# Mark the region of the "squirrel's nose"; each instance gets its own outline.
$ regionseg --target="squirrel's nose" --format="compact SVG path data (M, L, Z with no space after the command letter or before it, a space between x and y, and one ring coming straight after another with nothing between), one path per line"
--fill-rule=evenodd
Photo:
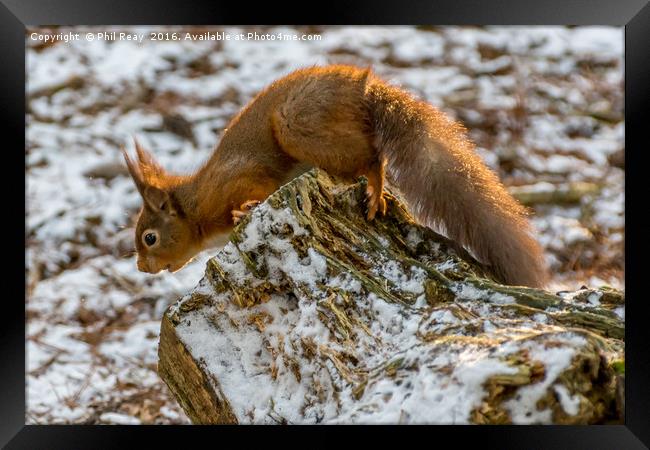
M137 267L139 271L144 272L149 272L148 264L145 262L147 261L142 258L138 258L137 261Z

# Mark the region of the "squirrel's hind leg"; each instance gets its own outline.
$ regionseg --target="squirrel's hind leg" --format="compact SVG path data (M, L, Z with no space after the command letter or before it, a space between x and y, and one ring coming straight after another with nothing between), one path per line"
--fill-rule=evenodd
M360 171L358 175L365 175L368 181L366 189L366 194L368 201L368 209L367 216L368 220L373 220L377 212L379 212L383 215L385 215L387 206L384 197L385 172L386 160L382 158L365 170Z

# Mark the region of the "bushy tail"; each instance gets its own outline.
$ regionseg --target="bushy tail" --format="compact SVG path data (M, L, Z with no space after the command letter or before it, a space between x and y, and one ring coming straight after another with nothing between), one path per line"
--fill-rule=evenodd
M451 239L468 248L500 281L510 285L543 286L546 281L546 271L542 249L532 235L531 225L526 217L526 210L507 191L498 178L482 161L467 138L463 127L429 104L417 100L401 89L391 86L372 76L368 81L366 95L369 110L370 126L374 134L374 145L386 160L388 181L401 191L415 217L424 224L439 229Z

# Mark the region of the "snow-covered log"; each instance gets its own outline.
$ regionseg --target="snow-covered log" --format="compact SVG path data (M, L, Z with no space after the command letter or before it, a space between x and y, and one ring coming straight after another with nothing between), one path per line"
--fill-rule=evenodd
M620 291L604 288L554 294L536 289L499 285L469 254L432 230L416 224L396 197L389 196L387 215L368 222L365 218L364 181L349 185L314 169L279 189L235 229L228 244L208 262L205 277L196 288L170 307L162 321L159 352L159 372L191 420L196 423L605 423L621 421L624 363L624 297Z

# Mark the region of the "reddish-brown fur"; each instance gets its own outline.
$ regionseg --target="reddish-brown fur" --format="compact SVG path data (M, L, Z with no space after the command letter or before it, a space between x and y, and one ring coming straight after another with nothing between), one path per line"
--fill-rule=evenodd
M298 70L273 83L260 93L231 121L211 158L193 175L183 177L166 174L143 149L138 149L138 163L126 160L145 202L136 231L140 270L154 272L166 268L177 270L215 235L228 231L249 200L263 200L287 180L287 175L299 162L317 166L335 175L351 178L360 175L368 176L369 219L386 210L382 195L385 175L390 183L403 193L416 218L428 225L438 227L451 238L467 247L504 283L542 286L546 275L541 248L532 236L525 209L511 197L493 172L486 167L477 155L462 126L452 121L434 107L379 79L368 69L337 65ZM157 225L161 240L157 251L142 242L142 232ZM163 243L166 232L172 229L185 235Z

